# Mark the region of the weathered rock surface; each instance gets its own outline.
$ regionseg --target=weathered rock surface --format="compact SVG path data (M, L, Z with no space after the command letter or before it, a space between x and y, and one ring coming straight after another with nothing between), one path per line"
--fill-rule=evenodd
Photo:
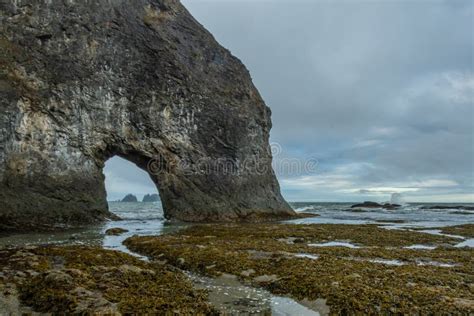
M99 221L111 216L108 210L102 170L106 160L115 155L128 159L149 173L159 190L166 218L190 221L219 221L286 217L295 214L280 195L279 187L271 167L271 153L269 149L270 112L251 81L250 75L240 61L219 45L209 33L175 0L97 1L27 0L1 0L0 5L0 229L36 229L54 224L69 224Z

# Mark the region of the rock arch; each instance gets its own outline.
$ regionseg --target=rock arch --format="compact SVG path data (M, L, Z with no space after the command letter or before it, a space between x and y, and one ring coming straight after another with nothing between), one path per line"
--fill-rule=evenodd
M288 217L294 214L280 194L278 183L271 168L271 153L269 149L270 112L251 81L250 75L241 62L218 44L214 39L186 10L177 0L104 0L82 1L44 0L9 0L0 2L0 226L9 229L31 229L49 227L53 224L88 223L109 217L102 173L104 162L113 155L118 155L133 162L150 174L159 188L167 218L190 221L222 221Z

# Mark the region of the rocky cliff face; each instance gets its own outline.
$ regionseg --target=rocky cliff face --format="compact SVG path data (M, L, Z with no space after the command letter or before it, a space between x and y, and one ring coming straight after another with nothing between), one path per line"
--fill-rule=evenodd
M84 223L102 220L110 216L107 206L102 169L106 160L115 155L128 159L149 173L160 192L166 217L189 221L218 221L292 216L293 212L280 195L278 183L270 166L271 158L268 141L270 126L270 111L253 85L248 72L241 62L218 44L210 34L175 0L99 0L89 1L49 0L0 0L0 226L4 229L32 229L53 224Z

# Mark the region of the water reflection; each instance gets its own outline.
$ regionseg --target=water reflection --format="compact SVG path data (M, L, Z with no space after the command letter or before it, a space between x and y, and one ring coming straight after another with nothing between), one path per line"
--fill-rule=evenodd
M244 285L238 281L235 276L225 274L220 277L215 278L211 278L200 276L187 272L188 277L191 279L196 288L205 289L209 292L209 300L215 308L225 315L289 315L316 316L322 314L326 314L329 309L324 303L319 300L310 303L311 309L304 305L303 302L299 302L287 297L276 296L261 288L257 288Z
M77 245L100 246L107 248L128 252L127 248L122 245L123 240L133 235L158 235L178 229L183 225L174 225L166 223L164 220L162 208L160 203L125 203L111 202L109 205L111 211L124 219L120 221L111 221L100 224L74 228L61 231L38 233L18 234L0 238L0 246L20 246L50 244L61 245ZM105 231L110 228L119 227L129 231L121 236L106 236Z

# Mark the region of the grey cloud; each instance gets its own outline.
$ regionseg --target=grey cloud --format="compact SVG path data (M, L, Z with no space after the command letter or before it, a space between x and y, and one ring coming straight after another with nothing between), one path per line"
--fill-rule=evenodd
M466 195L472 192L474 175L474 27L474 3L468 0L442 1L341 1L220 1L182 0L190 12L226 47L246 64L256 84L273 113L272 141L280 143L284 150L283 157L316 158L319 162L319 174L310 175L327 182L307 187L290 185L282 181L283 193L291 200L341 200L364 199L363 194L348 194L348 189L361 190L377 185L388 187L416 181L447 179L456 182L459 186L444 188L423 188L407 194L425 197L446 194ZM292 179L292 176L280 176L281 180ZM334 189L335 185L340 186L340 191ZM339 178L345 174L344 182Z
M157 189L146 172L142 170L132 163L119 157L113 157L107 161L104 171L106 181L107 199L110 201L121 199L127 194L130 193L136 195L140 200L145 194L156 193Z

